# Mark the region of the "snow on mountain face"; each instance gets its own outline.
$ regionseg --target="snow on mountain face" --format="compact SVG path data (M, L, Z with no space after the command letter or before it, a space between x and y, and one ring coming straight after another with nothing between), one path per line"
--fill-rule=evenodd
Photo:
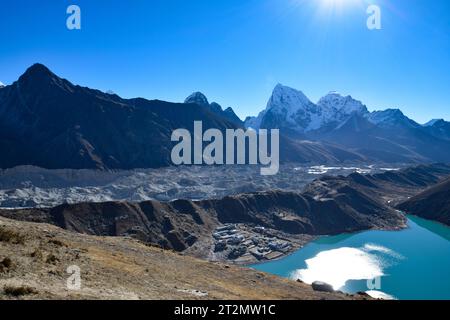
M245 127L247 128L251 128L255 130L257 130L261 127L261 123L263 118L265 114L265 111L261 111L258 116L254 117L247 117L244 122Z
M302 92L289 87L278 84L275 88L269 101L267 105L266 111L268 110L277 111L281 112L286 113L288 120L292 120L300 111L304 111L317 112L317 108Z
M279 84L274 88L272 95L267 104L266 109L255 118L249 118L246 122L247 127L251 127L258 130L261 127L280 127L291 128L300 132L312 128L320 126L321 120L321 116L320 111L315 104L310 101L302 92Z
M266 126L269 122L270 126L285 127L301 132L306 132L319 129L324 126L331 123L335 123L339 124L346 120L352 113L356 112L365 115L368 111L365 105L349 96L345 97L335 92L333 92L320 99L317 105L313 103L300 91L281 85L277 85L274 90L265 110L256 117L248 118L245 123L247 127L258 129L261 125Z
M0 88L6 87L5 86L0 80Z
M397 109L389 109L382 111L375 111L369 114L367 118L372 123L381 126L405 125L409 127L420 127L420 125L415 122L404 115L401 110Z
M189 103L196 104L197 104L204 107L209 107L210 105L205 95L200 92L195 92L188 97L187 97L184 103L189 104Z
M396 109L386 109L388 110L380 111L375 111L370 114L368 118L369 121L375 124L378 124L391 122L401 118L403 114L400 110Z
M329 94L320 99L317 105L322 109L335 111L340 113L343 115L349 115L355 112L360 114L364 114L368 113L367 107L359 101L354 99L350 96L345 97L336 92L330 92Z

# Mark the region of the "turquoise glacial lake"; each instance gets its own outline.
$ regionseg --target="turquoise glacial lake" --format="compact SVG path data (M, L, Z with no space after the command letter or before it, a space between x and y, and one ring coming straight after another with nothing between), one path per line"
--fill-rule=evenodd
M370 231L334 236L322 237L283 259L250 266L255 269L281 276L301 280L307 283L311 283L315 281L323 281L332 285L334 289L349 293L364 291L375 297L390 299L426 299L450 300L450 228L441 224L415 217L409 216L408 224L410 228L400 231Z

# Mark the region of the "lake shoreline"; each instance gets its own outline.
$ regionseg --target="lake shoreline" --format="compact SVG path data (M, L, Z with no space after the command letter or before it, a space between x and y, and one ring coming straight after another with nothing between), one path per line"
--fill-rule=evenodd
M370 230L334 236L324 236L320 237L294 252L278 260L248 265L247 267L293 280L292 272L304 277L299 279L306 283L317 281L330 282L339 285L344 281L343 286L334 288L349 294L370 291L366 282L371 279L371 275L379 273L382 285L380 290L376 290L400 300L409 299L450 299L450 276L447 271L450 267L450 257L444 253L450 251L450 227L440 223L412 215L406 215L408 226L401 230ZM422 291L409 286L410 280L421 283ZM346 260L351 264L345 268ZM344 275L339 275L344 269Z
M292 248L289 252L278 257L273 259L267 260L259 260L254 263L241 263L234 261L229 261L232 263L239 266L248 267L265 264L266 263L278 261L286 258L294 254L298 251L303 249L305 246L318 240L324 238L339 236L346 235L353 235L369 231L379 231L394 232L398 232L410 228L407 223L397 228L384 228L386 229L378 228L366 229L353 232L347 232L341 233L334 235L320 235L314 236L303 244Z

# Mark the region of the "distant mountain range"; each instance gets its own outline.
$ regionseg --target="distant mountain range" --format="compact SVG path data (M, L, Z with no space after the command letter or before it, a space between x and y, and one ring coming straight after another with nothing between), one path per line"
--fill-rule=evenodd
M439 161L448 162L450 158L450 123L443 120L433 120L423 126L405 116L400 109L389 109L382 111L369 112L366 106L361 102L349 96L343 96L333 91L319 100L317 104L313 103L300 91L281 85L277 85L274 90L265 110L256 117L248 117L245 121L245 125L254 129L265 128L278 128L291 137L307 140L334 143L369 160L388 162L422 162Z
M222 130L249 127L281 130L280 150L281 162L318 163L363 162L430 162L437 161L450 162L450 123L438 119L423 126L408 118L398 109L370 113L363 104L349 96L344 97L336 93L331 93L323 98L315 105L302 92L280 85L275 88L266 109L258 116L241 121L232 108L223 109L218 103L208 101L205 95L199 92L194 93L182 103L173 103L156 100L137 99L124 99L114 94L75 85L57 76L42 64L34 64L13 84L0 88L0 149L2 153L0 168L8 168L20 165L33 165L51 169L58 168L132 169L137 168L155 168L170 165L170 154L173 144L170 139L173 129L184 128L193 131L194 120L202 120L204 129L215 128Z

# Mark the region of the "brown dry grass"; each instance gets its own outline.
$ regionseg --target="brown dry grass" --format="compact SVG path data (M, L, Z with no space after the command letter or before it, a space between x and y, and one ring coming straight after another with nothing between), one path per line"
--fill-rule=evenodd
M6 273L0 273L0 299L190 299L355 299L346 295L314 292L310 286L237 266L228 266L218 263L213 263L146 245L137 241L126 238L98 237L72 233L50 225L22 222L0 218L1 230L8 230L6 239L18 239L17 234L27 234L26 243L19 244L14 241L4 241L0 247L0 257L9 257L14 264L14 268ZM66 285L69 275L65 270L72 265L78 266L81 270L82 288L77 291L68 290Z

